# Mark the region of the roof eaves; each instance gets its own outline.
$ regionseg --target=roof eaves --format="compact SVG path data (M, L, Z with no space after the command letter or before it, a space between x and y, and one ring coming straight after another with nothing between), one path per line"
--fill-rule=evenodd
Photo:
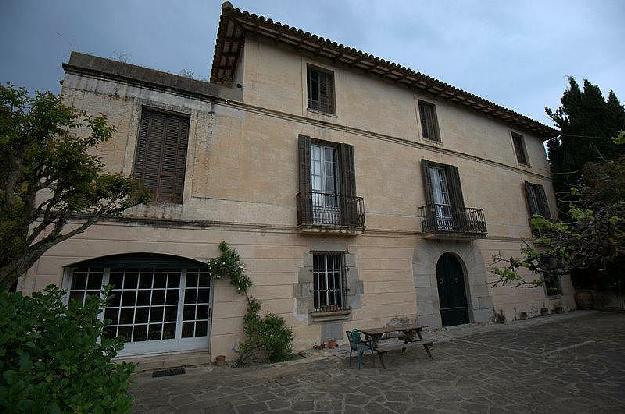
M233 24L241 29L242 37L248 32L253 32L310 52L371 72L379 76L422 90L439 97L473 109L520 129L533 133L544 139L559 135L558 130L500 105L432 77L390 61L380 58L359 50L272 20L234 7L230 2L223 2L210 82L219 83L231 82L238 59L224 60L223 53L223 44L233 38L227 36L226 30L232 31L231 25ZM219 71L225 69L220 77Z

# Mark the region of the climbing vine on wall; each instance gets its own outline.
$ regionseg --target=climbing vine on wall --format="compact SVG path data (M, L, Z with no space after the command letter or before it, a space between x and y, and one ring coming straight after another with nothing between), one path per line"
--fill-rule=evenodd
M293 333L291 328L287 326L285 320L280 316L270 313L264 316L260 315L261 305L258 300L249 295L249 290L253 284L246 272L238 252L223 240L219 245L220 256L209 260L208 265L209 271L214 279L229 279L230 283L236 288L239 294L245 294L248 302L247 309L243 324L244 339L239 347L236 365L240 366L252 362L276 362L290 359L292 352Z
M221 253L221 256L209 260L208 263L209 272L214 279L229 279L231 284L237 289L238 293L247 295L249 289L252 285L251 279L246 275L244 266L239 255L235 249L230 246L223 240L218 247Z

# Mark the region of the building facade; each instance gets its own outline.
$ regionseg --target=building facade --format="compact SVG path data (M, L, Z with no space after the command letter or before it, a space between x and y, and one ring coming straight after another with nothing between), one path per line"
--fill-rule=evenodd
M564 278L535 288L493 287L492 255L517 256L524 240L532 238L528 221L532 214L552 215L556 208L543 141L557 131L521 115L429 77L358 51L223 4L210 83L74 52L65 67L62 95L65 102L90 113L104 113L116 130L112 139L96 149L109 170L140 178L155 194L153 203L133 208L120 219L103 221L48 251L20 282L27 294L51 283L66 287L71 298L80 299L108 284L115 285L114 298L103 316L112 321L106 333L126 338L125 355L195 351L232 356L241 337L246 301L227 281L212 281L203 264L218 253L217 246L223 239L238 250L254 283L251 294L262 302L263 310L283 316L295 332L295 349L305 349L328 339L344 340L345 330L386 325L396 320L411 319L432 327L490 321L497 313L509 320L575 308L570 280Z

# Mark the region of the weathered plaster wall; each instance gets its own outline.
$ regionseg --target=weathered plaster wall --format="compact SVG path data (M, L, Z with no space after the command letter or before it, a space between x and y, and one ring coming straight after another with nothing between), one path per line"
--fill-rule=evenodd
M303 349L348 329L382 325L396 318L415 318L434 327L441 325L434 267L442 252L453 252L464 262L472 321L488 321L494 309L513 319L522 311L532 315L542 307L573 306L570 281L564 280L562 298L547 299L542 288L490 288L489 259L497 251L516 256L522 239L530 236L522 184L525 179L545 185L553 210L555 206L541 142L525 136L532 168L517 167L508 127L443 102L436 102L443 141L437 145L421 138L416 111L416 94L391 84L333 67L336 72L337 116L330 117L306 111L305 78L307 58L255 41L246 44L241 74L244 102L192 98L99 78L67 74L61 94L68 103L92 113L105 113L116 128L113 138L98 149L109 170L131 174L141 109L144 105L189 114L191 123L183 204L142 206L129 211L128 218L153 220L149 223L102 223L50 250L30 271L21 288L28 293L62 281L63 267L81 260L115 253L146 252L174 254L201 260L216 256L218 242L226 240L238 249L255 284L253 294L263 302L263 309L284 316L296 333L296 349ZM299 234L296 227L297 159L297 134L354 145L357 193L365 199L367 230L364 235L349 237ZM422 158L458 166L466 205L484 209L490 237L474 242L444 242L423 239L417 209L425 203L420 164ZM338 250L347 252L350 315L328 322L313 320L305 310L310 307L312 250ZM216 282L210 352L229 355L240 336L245 302L226 282ZM174 220L164 226L158 219Z

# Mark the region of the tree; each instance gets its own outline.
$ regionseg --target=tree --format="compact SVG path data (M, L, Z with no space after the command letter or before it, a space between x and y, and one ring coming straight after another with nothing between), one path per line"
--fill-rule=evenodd
M616 289L625 282L625 274L622 270L625 266L625 156L618 159L597 163L587 163L582 170L580 183L571 190L577 200L575 204L570 206L568 212L569 221L551 221L539 216L532 217L531 222L535 237L532 243L527 242L521 251L523 258L504 258L499 254L494 257L495 266L505 263L504 267L493 267L493 272L500 277L494 284L514 283L519 284L540 284L540 280L536 281L527 281L519 275L518 269L523 268L542 274L543 278L558 277L564 274L571 274L576 287L607 289ZM625 133L621 133L616 142L625 140Z
M615 159L625 154L625 146L619 146L612 139L618 132L625 129L625 110L614 93L610 91L606 102L599 88L585 79L581 90L575 78L569 77L569 87L563 94L560 107L554 110L548 108L544 109L560 130L560 135L548 141L548 147L554 188L556 192L560 211L566 216L568 211L569 204L577 202L577 196L570 191L579 182L584 165L589 162L597 162Z
M36 261L49 248L85 230L103 217L119 215L128 208L149 200L149 192L139 183L123 175L105 173L101 160L90 152L95 146L108 140L114 131L103 115L93 116L76 110L64 104L59 96L46 92L29 96L26 90L8 84L0 86L0 286L11 287Z

